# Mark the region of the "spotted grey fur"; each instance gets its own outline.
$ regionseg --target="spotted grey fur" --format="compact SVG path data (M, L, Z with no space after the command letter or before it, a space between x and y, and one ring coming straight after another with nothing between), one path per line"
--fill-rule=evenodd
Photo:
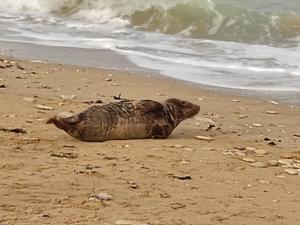
M180 122L195 115L199 112L200 108L199 106L183 100L171 98L162 103L152 100L130 101L124 101L100 106L98 105L92 106L86 110L76 115L64 118L57 116L49 119L47 123L52 123L57 127L67 132L70 136L83 141L102 141L116 139L131 139L154 138L167 138Z

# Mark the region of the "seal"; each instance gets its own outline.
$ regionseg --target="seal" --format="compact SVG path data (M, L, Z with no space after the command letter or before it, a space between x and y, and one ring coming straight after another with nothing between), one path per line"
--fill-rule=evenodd
M47 121L48 124L53 124L58 128L63 130L73 137L83 141L97 142L116 139L136 139L151 138L162 139L167 138L178 125L184 120L190 118L198 113L201 107L187 101L174 98L171 98L162 103L152 100L130 101L123 101L115 103L110 103L102 106L98 105L92 106L82 112L72 116L60 117L62 116L54 116Z

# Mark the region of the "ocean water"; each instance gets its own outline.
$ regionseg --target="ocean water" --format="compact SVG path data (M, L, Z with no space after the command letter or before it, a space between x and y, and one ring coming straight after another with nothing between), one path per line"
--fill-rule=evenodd
M137 66L157 71L164 75L201 84L227 88L270 91L291 92L300 98L300 0L167 0L0 0L0 41L31 43L50 46L84 48L82 49L110 50L125 56Z

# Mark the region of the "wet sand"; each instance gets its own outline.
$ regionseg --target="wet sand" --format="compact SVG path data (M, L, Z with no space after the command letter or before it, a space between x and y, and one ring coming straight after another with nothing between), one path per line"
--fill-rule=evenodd
M0 220L0 224L103 224L107 225L122 224L176 225L221 224L235 225L248 224L298 224L300 220L298 213L300 206L300 175L289 175L299 173L300 163L300 107L281 104L267 100L261 100L205 90L193 85L170 79L127 72L84 68L73 66L10 60L0 57ZM142 99L152 99L162 101L170 97L182 98L201 105L201 111L197 116L182 123L167 140L117 140L98 143L86 143L73 139L65 133L51 125L44 124L49 117L63 111L79 112L99 100L105 103L116 101L113 97L120 95L124 98L137 100ZM197 136L210 137L209 141L195 138ZM49 110L39 109L37 105L47 106Z

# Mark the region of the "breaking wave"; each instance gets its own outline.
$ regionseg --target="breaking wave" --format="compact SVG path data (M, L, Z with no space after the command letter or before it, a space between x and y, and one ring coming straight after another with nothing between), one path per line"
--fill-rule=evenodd
M193 38L209 39L242 42L271 43L299 36L300 32L300 8L298 0L289 0L289 4L293 6L285 10L284 7L273 5L280 4L286 4L278 0L269 0L263 1L251 0L233 0L229 1L217 0L114 0L107 1L98 0L13 0L0 0L0 10L18 13L45 15L52 15L65 18L99 24L109 23L112 21L119 23L119 26L129 26L141 30L176 35Z

